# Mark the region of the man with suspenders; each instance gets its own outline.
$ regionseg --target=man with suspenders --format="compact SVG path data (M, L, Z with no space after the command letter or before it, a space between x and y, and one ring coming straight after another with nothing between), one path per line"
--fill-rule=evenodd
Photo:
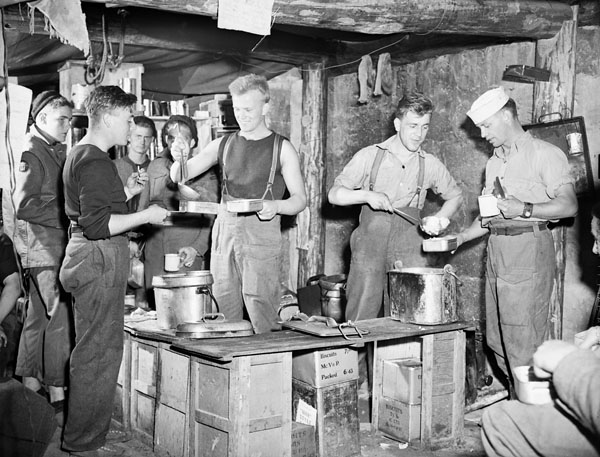
M427 135L433 106L430 100L418 92L410 92L399 101L394 122L396 134L382 143L366 147L357 152L336 179L327 197L332 204L343 206L362 205L359 224L350 237L351 261L346 291L347 301L345 319L354 321L379 317L384 303L388 304L387 283L387 271L393 268L394 262L401 261L404 266L416 267L425 265L425 258L420 254L422 237L417 226L412 222L397 214L395 210L400 210L403 214L416 215L424 205L427 189L432 189L446 201L434 216L447 222L462 203L462 191L441 161L421 149L421 145ZM366 379L365 358L362 352L360 372L362 391Z
M267 126L265 120L269 105L269 88L265 77L250 74L238 78L229 85L234 113L240 128L239 132L213 140L201 151L186 162L188 179L193 178L218 163L220 167L222 192L220 209L213 227L211 251L210 269L214 279L213 292L221 310L229 320L242 320L244 307L257 334L279 329L277 312L281 297L279 275L281 268L280 262L281 242L280 215L296 215L306 207L306 193L297 152L288 140L271 131ZM226 202L240 199L263 199L262 211L247 213L233 213L226 210ZM175 183L181 181L181 160L189 151L181 150L174 145L171 152L175 161L171 169L171 177ZM289 196L284 195L287 189Z

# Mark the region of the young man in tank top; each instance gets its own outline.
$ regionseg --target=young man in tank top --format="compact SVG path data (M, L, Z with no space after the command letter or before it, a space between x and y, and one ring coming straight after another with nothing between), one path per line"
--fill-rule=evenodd
M195 177L218 163L221 170L221 206L213 227L210 270L214 278L213 292L221 310L229 320L242 320L245 309L257 334L279 329L277 312L281 296L279 276L281 244L280 215L296 215L306 207L306 193L297 152L287 139L283 139L267 127L265 117L268 111L270 95L266 78L250 74L236 79L229 86L235 116L241 131L214 140L187 162L188 179ZM263 208L255 213L231 213L226 210L225 202L239 199L263 199ZM175 183L181 181L180 164L182 157L189 157L189 151L174 145L171 152L175 161L171 169L171 177ZM286 189L289 195L284 197Z

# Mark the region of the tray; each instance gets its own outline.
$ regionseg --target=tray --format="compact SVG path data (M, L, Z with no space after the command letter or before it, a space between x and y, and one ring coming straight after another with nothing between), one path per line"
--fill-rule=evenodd
M262 210L263 206L263 199L240 199L238 200L231 200L226 202L226 208L228 212L237 213L257 212Z
M205 214L217 214L218 212L219 204L214 202L192 201L187 200L185 201L180 201L179 206L180 212L185 212Z
M347 339L360 339L364 335L368 334L369 331L355 327L351 324L347 323L337 324L334 320L330 318L330 325L325 321L328 319L320 316L314 316L310 319L320 318L320 320L311 321L295 320L284 322L282 322L282 326L293 330L321 337L343 337Z

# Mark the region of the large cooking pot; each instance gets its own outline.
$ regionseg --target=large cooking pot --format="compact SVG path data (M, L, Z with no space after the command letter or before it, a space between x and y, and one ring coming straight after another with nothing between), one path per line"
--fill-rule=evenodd
M198 270L154 276L152 282L155 297L157 320L158 326L163 329L175 329L179 323L200 321L206 315L218 311L218 306L212 294L213 278L209 270Z
M451 265L446 265L443 269L437 268L397 268L388 272L388 280L390 300L390 316L403 322L427 325L432 325L450 323L458 320L457 305L457 294L456 285L457 277Z
M346 283L346 275L341 274L339 275L323 276L319 278L318 283L321 290L321 315L332 318L339 323L343 323L345 316L346 294L345 295Z

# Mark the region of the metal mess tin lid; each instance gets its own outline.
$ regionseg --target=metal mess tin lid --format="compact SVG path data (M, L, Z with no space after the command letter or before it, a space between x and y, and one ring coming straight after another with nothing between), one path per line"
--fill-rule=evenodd
M213 278L210 270L195 270L193 271L172 273L161 275L153 276L152 283L152 287L166 288L189 287L193 287L211 285L213 284Z

